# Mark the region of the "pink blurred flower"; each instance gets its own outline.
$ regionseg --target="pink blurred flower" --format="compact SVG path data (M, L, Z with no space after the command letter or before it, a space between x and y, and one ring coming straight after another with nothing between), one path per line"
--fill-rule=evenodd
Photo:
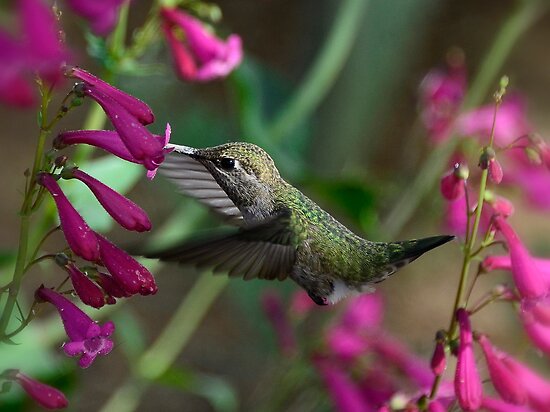
M275 291L268 291L262 295L262 307L276 334L279 346L283 354L290 356L296 353L297 349L296 341L293 330L280 297Z
M530 339L536 347L545 353L550 355L550 324L548 321L550 306L549 298L541 300L530 300L526 299L522 301L522 307L520 312L520 316L525 330Z
M114 326L113 322L107 322L101 327L75 305L67 299L58 293L50 289L40 287L36 292L36 296L38 300L46 301L54 305L58 311L70 341L63 345L64 352L69 356L81 356L79 362L79 366L83 368L88 368L98 355L106 355L113 349L113 342L108 338L114 333Z
M68 401L63 393L57 389L33 379L17 370L10 370L8 375L14 375L8 377L19 383L26 393L40 405L44 408L49 409L60 409L68 407Z
M312 309L317 306L303 289L300 289L292 294L290 306L290 313L293 315L301 318L307 316Z
M448 138L451 130L453 121L462 103L466 88L466 71L462 60L456 64L450 66L446 69L436 69L429 72L423 80L420 86L420 98L422 110L422 119L428 131L430 138L435 142L440 142Z
M116 25L120 8L126 0L66 0L67 3L74 12L89 22L91 30L96 36L108 36Z
M547 281L538 268L528 251L522 243L516 233L507 222L501 217L494 218L494 224L496 228L503 236L508 246L510 257L512 275L517 289L522 297L527 298L538 298L544 296L548 293L549 285Z
M162 26L167 42L171 49L175 64L177 73L183 80L204 82L227 76L232 71L241 63L243 55L241 38L235 34L230 35L225 42L208 32L203 23L181 10L174 8L163 7L161 10ZM180 38L184 35L184 41Z
M116 246L100 235L96 233L96 237L99 244L101 262L105 266L116 282L125 292L132 295L137 294L145 295L154 294L158 291L155 281L151 273L142 265L124 251Z
M512 266L511 259L510 255L490 255L485 257L481 264L481 266L486 272L490 272L496 270L505 270L512 271ZM538 271L548 284L550 284L550 259L532 257L532 261L535 267L536 266Z
M488 397L484 397L481 405L484 411L491 412L533 412L533 410L527 407L511 404L499 399Z
M0 29L0 99L9 104L21 107L29 107L35 103L35 98L31 81L33 75L37 74L50 83L54 83L60 78L62 66L69 55L60 39L57 21L51 8L41 0L18 0L17 8L20 30L20 37L18 38L12 36L5 31Z
M503 171L502 167L496 158L493 158L489 161L488 166L488 176L491 181L496 184L502 183L501 182L503 178Z
M503 101L498 109L495 126L494 135L494 142L499 147L504 147L511 143L516 139L532 130L527 118L524 101L517 95L509 95ZM455 127L460 134L466 136L471 136L480 138L482 142L487 142L490 136L493 124L494 114L494 103L466 113L458 117L457 122Z
M550 187L550 170L543 165L535 164L528 160L524 154L515 152L517 153L510 153L508 157L507 171L505 180L509 183L519 186L532 206L546 211L550 209L550 190L547 189Z
M465 309L458 309L456 314L460 330L460 337L458 349L456 370L455 377L455 391L459 405L463 409L467 411L474 411L480 409L482 398L482 384L477 367L472 343L473 343L472 331L468 314Z
M75 254L89 261L95 262L99 260L99 245L94 233L72 205L64 194L53 176L47 173L40 173L37 177L38 183L46 188L50 193L56 204L58 210L61 228L69 246Z
M456 163L451 171L447 172L442 178L440 182L440 190L444 198L448 200L455 200L460 198L464 196L465 192L465 182L468 177L468 169L466 165L460 163Z
M527 392L524 386L525 382L518 381L516 375L508 368L504 359L509 359L512 357L506 353L495 348L490 341L485 335L480 335L478 341L483 351L493 385L495 389L504 401L518 405L524 405L527 401Z
M455 235L460 237L464 237L466 233L467 229L467 212L468 214L466 198L467 197L463 196L454 200L446 202L445 207L446 209L444 213L444 226L446 230Z
M340 320L341 325L355 331L360 330L370 330L378 328L381 324L383 311L383 303L381 295L377 292L370 294L362 294L354 298L349 300Z
M355 331L341 325L336 325L329 329L326 334L326 343L328 348L333 355L345 362L353 362L360 356L364 355L369 347L369 339Z
M430 363L431 369L434 375L439 376L443 374L446 368L446 363L445 344L442 339L437 339L436 344L432 358Z
M75 178L83 182L94 194L105 210L123 227L128 230L132 230L140 232L151 230L151 223L145 211L136 204L93 177L78 169L72 169L65 177L65 173L62 177L71 178Z
M370 405L368 405L356 383L347 376L339 367L328 360L316 356L313 360L316 367L318 369L323 380L328 389L336 410L340 412L364 412L377 410Z

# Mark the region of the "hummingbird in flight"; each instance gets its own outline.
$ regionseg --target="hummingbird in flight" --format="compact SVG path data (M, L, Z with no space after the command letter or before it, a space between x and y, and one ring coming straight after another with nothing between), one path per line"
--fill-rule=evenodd
M230 276L242 276L245 280L254 279L282 280L289 278L305 289L312 300L319 305L333 304L348 295L373 290L373 284L383 281L397 270L432 249L452 240L455 236L436 236L396 242L374 242L356 235L296 188L282 178L272 158L262 148L250 143L236 142L202 149L179 145L168 145L173 149L159 168L160 173L176 184L180 192L196 199L217 214L228 224L239 227L232 232L220 232L201 238L190 240L166 250L149 253L147 257L193 265L199 267L211 267L214 272L226 272Z

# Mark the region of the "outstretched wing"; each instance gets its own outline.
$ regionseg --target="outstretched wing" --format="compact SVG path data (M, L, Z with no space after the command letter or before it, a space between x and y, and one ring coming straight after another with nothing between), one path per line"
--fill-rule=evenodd
M215 272L226 272L231 276L241 276L246 280L255 278L272 280L274 279L283 280L290 274L296 258L296 245L293 233L290 229L288 217L282 216L264 223L229 234L219 234L201 239L188 241L171 249L145 255L148 257L194 265L198 267L212 267Z
M208 207L222 218L226 223L239 226L244 224L243 216L240 211L227 195L225 191L221 188L212 175L200 161L196 160L184 151L187 147L173 145L174 150L166 156L166 158L159 168L159 172L176 184L180 192L196 199Z

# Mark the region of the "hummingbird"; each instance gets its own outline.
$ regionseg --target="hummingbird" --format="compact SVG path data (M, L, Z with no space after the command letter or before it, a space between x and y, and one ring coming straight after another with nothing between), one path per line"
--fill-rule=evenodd
M180 192L204 204L228 224L238 227L231 232L218 232L202 238L188 240L181 244L162 251L148 253L147 257L193 265L199 267L211 267L214 272L226 272L230 276L241 276L246 280L255 278L281 281L289 277L305 290L317 305L334 304L346 296L374 290L372 285L383 281L399 269L430 250L452 240L455 236L437 236L394 242L375 242L359 237L300 191L282 178L273 160L265 150L251 143L235 142L212 147L199 149L181 145L169 145L172 151L159 168L160 173L176 184Z

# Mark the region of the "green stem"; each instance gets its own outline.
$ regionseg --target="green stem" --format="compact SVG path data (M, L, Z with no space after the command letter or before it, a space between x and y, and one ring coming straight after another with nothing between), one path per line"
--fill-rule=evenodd
M213 276L209 272L201 275L183 302L179 306L159 337L139 359L135 370L138 380L130 379L113 394L100 411L105 412L130 412L136 409L139 404L140 398L150 381L157 379L165 373L185 346L199 325L213 302L223 290L228 282L228 277Z
M329 35L320 53L298 89L268 129L268 135L271 141L277 142L286 136L293 130L308 116L313 112L330 89L341 70L349 55L360 28L360 24L369 0L346 0L341 2L340 8Z
M504 24L497 35L490 49L486 55L464 101L462 109L468 109L478 106L483 100L492 86L501 68L512 48L521 36L542 13L547 6L536 0L522 0L517 11L512 14ZM420 202L434 185L447 164L449 156L453 153L458 143L456 136L453 136L443 144L435 148L430 154L413 182L405 188L403 194L389 213L383 224L384 232L389 237L394 237L408 221L417 208Z

